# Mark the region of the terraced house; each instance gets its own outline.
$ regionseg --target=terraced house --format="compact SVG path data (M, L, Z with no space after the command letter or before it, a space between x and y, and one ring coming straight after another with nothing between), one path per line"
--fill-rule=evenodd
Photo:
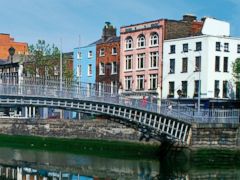
M161 98L162 84L162 70L163 48L163 41L166 39L171 39L181 37L195 36L201 32L202 25L202 21L197 21L196 17L192 15L184 15L182 20L174 20L162 19L126 26L121 27L120 32L121 53L120 60L120 83L122 90L123 94L137 97L141 98L144 96L150 96L154 95Z

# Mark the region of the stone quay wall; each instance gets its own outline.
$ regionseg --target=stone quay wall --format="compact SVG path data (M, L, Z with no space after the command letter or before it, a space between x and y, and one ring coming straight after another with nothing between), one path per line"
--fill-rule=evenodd
M141 133L133 129L121 124L108 120L104 119L84 120L62 120L54 119L42 120L12 119L0 119L0 134L17 135L22 135L52 137L70 138L91 139L96 139L115 140L126 141L139 142L140 137ZM240 125L228 124L193 124L189 136L189 146L192 148L205 148L203 147L214 148L224 147L231 148L240 148ZM151 140L150 143L160 144L154 140ZM144 143L146 141L141 141Z
M192 129L190 133L190 146L194 148L195 147L202 147L219 148L221 147L236 148L240 147L240 129L238 124L192 124Z
M128 141L133 141L138 142L141 134L137 131L131 128L129 128L124 125L107 120L102 119L88 120L58 120L54 119L42 120L36 120L34 121L21 119L0 119L0 134L17 135L31 135L35 136L56 137L69 138L92 139L119 140Z

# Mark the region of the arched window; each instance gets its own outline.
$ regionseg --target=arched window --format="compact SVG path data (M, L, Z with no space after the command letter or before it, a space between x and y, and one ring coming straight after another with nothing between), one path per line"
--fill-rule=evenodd
M125 41L126 43L126 50L133 49L133 39L131 37L127 37Z
M157 33L152 33L150 39L150 44L151 46L155 46L159 45L159 37Z
M139 49L140 48L145 47L146 43L144 35L139 35L137 39Z

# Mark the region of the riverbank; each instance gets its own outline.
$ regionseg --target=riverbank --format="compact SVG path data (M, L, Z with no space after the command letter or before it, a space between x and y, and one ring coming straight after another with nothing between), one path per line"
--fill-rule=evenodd
M8 147L22 149L33 149L47 151L52 151L72 153L79 154L93 155L105 157L111 157L125 159L123 158L132 159L139 159L137 158L146 159L155 159L159 157L159 146L157 145L139 143L119 141L107 140L85 139L78 139L56 138L44 137L32 136L10 135L0 135L0 147Z

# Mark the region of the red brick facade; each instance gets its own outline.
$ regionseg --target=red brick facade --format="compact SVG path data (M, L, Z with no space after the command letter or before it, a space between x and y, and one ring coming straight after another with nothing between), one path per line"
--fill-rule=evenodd
M26 43L18 42L14 42L14 38L11 38L9 34L0 34L0 59L7 60L9 58L9 54L8 49L11 47L15 48L15 55L24 55L28 54L28 44Z
M110 84L114 82L115 84L113 85L118 85L119 81L120 60L120 39L116 39L118 40L114 42L107 42L99 44L97 44L96 59L96 81L102 83ZM100 71L100 63L103 63L104 65L104 71L106 72L102 73ZM101 49L104 51L104 55L101 56L100 53ZM114 71L113 68L113 63L116 63L116 68ZM116 48L116 53L114 54L113 52L113 48Z

